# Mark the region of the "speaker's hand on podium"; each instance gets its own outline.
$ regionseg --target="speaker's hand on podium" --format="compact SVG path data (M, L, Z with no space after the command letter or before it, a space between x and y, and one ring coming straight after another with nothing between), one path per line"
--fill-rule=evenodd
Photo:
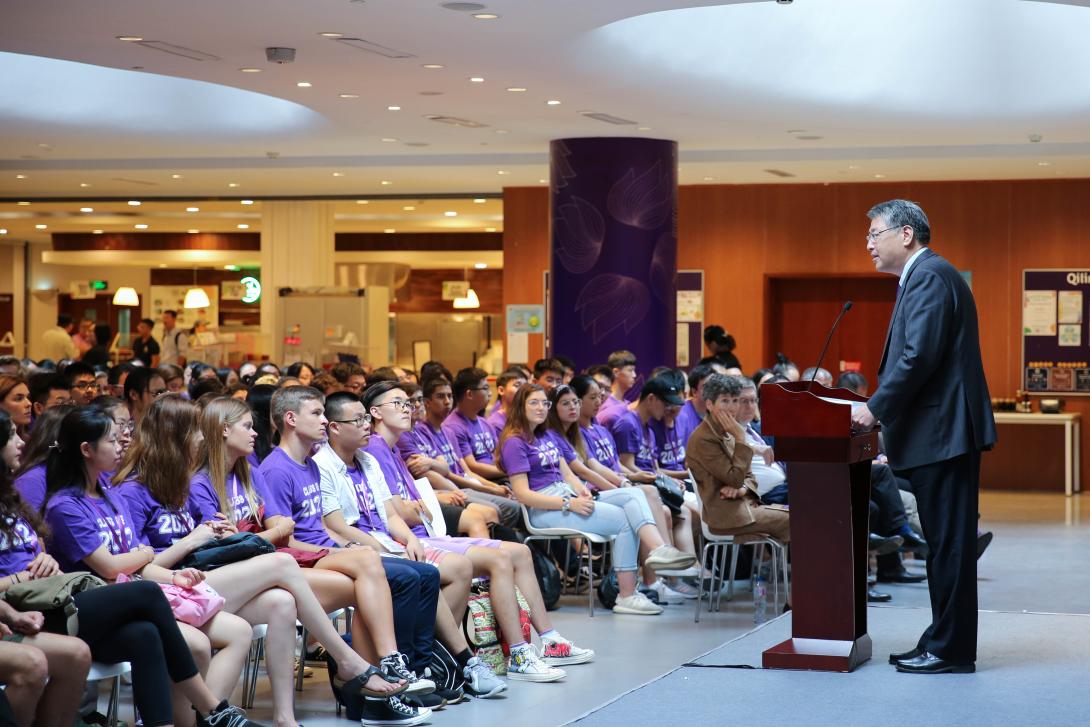
M861 405L853 408L851 416L851 421L854 428L859 431L868 431L874 428L877 420L866 404Z

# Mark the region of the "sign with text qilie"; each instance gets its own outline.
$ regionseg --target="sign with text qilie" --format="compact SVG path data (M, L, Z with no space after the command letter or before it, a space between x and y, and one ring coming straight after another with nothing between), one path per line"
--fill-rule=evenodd
M1090 270L1086 269L1023 270L1021 331L1022 336L1023 387L1027 392L1045 394L1090 395L1090 336L1087 331L1090 320Z

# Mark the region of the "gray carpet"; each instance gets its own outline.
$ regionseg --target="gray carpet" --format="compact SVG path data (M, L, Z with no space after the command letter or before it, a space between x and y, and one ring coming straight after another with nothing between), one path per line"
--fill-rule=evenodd
M980 647L976 674L932 676L899 674L885 662L889 652L910 649L929 620L929 609L872 607L868 615L875 657L851 674L756 669L681 667L570 723L581 727L666 724L719 725L735 722L762 725L800 723L807 725L914 724L993 727L997 724L1066 726L1088 724L1085 696L1086 649L1090 642L1090 615L980 612ZM760 667L762 650L790 636L790 615L779 618L694 660L701 664L747 665Z

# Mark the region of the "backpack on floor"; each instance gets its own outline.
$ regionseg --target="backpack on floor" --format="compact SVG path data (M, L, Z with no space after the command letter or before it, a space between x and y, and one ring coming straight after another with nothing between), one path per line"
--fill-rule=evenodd
M556 610L562 589L561 576L560 571L551 557L537 547L538 540L530 544L530 550L538 583L546 610Z

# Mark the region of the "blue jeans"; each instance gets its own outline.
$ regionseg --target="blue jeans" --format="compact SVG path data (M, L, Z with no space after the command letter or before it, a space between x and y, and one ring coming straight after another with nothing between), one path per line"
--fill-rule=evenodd
M613 548L613 565L615 570L620 572L637 570L637 560L639 545L639 537L636 531L647 522L653 522L645 499L641 491L640 498L649 520L645 521L634 498L626 498L625 502L610 503L599 500L589 516L558 510L529 509L531 523L536 527L568 528L607 537L616 536ZM552 485L541 490L541 494L559 496L570 491L566 485Z
M411 670L421 675L431 659L433 643L435 639L435 616L440 587L439 570L433 565L385 555L381 559L391 591L397 649L406 655Z

